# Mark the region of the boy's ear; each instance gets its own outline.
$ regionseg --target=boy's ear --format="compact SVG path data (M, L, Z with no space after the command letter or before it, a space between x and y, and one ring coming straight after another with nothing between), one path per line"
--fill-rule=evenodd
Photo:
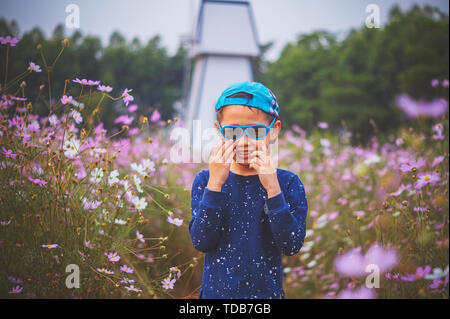
M277 120L274 124L272 128L269 133L269 143L272 144L276 141L281 130L281 121L279 120Z
M223 137L220 131L218 122L217 119L214 123L216 130L216 134L217 132L218 136L222 138Z

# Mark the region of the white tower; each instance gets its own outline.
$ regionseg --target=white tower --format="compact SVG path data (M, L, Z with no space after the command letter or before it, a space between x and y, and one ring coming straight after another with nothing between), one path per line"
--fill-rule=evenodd
M201 120L202 129L213 127L215 119L215 104L222 91L234 82L241 81L253 80L253 74L250 57L260 56L260 47L250 1L224 0L201 0L197 19L193 34L192 44L189 53L190 64L188 68L192 65L192 78L189 79L188 92L185 98L186 103L184 112L184 120L186 128L192 133L193 125L193 120Z

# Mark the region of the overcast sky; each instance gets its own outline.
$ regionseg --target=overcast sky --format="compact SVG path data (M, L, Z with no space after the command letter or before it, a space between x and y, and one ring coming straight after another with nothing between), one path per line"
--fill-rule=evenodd
M67 14L64 9L70 4L77 4L80 9L80 31L85 35L94 35L100 37L105 46L108 42L112 31L117 30L129 40L137 36L144 44L156 34L160 34L163 44L171 55L175 53L180 41L180 35L189 33L198 10L201 0L42 0L0 0L0 16L17 22L21 31L27 31L38 25L46 36L50 35L56 25L65 21ZM430 4L438 7L447 14L449 10L449 0L290 0L250 0L260 42L274 41L274 47L267 53L266 58L275 60L286 43L295 41L298 34L320 29L341 33L348 31L351 27L359 27L363 25L368 15L365 10L367 5L372 3L379 5L381 24L386 22L390 8L395 4L399 4L404 11L416 3L421 5ZM71 35L74 29L66 29L66 35Z

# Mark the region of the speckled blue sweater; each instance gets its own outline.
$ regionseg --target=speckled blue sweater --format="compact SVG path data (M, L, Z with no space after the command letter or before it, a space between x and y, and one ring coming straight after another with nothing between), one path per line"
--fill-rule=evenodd
M206 187L209 179L209 170L202 170L196 176L193 182L191 196L191 219L189 223L189 229L193 245L196 249L205 253L204 266L199 298L218 298L222 299L239 298L285 298L282 282L281 255L295 255L303 245L306 229L306 219L308 206L304 186L297 175L289 171L277 168L277 174L282 193L268 199L267 192L262 185L258 175L242 176L230 171L229 175L220 192L212 191Z

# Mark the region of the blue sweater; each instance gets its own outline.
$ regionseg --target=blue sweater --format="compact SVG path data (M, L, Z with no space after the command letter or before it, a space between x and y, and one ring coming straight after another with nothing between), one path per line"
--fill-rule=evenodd
M191 219L189 223L189 230L194 248L205 253L202 283L198 298L218 298L222 299L239 298L286 298L282 285L282 276L281 261L282 253L289 256L298 253L303 244L306 230L307 202L304 186L297 175L287 170L277 169L278 180L281 188L281 193L269 199L267 197L267 192L262 185L258 175L245 176L236 174L230 171L229 175L220 192L212 191L206 187L209 179L209 170L202 170L196 176L192 185L191 202Z

